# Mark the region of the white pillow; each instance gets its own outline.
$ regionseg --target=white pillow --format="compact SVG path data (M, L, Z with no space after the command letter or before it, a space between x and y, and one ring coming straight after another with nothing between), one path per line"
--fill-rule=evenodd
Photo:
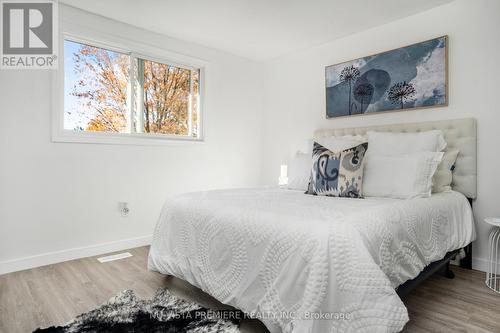
M380 132L370 131L367 133L368 143L368 154L385 155L392 155L409 154L421 152L441 152L447 145L441 130L432 130L432 131L408 133L388 132Z
M306 191L310 180L312 160L312 154L308 153L297 152L295 156L291 160L288 167L288 182L287 189L301 190Z
M444 153L440 152L422 152L412 154L400 155L394 156L367 154L365 164L363 190L363 196L399 198L406 199L421 197L428 197L431 195L432 183L432 178L442 158Z
M446 151L445 150L443 158L436 171L433 177L433 182L432 193L436 193L443 192L451 190L451 185L453 178L453 170L459 151L458 149L450 149Z
M313 140L329 150L333 152L339 152L359 145L368 141L366 136L356 135L347 135L343 136L336 136L320 138Z

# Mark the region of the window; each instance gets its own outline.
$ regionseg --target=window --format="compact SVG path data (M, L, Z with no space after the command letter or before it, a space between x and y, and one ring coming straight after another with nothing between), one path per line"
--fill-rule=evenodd
M128 133L131 110L128 100L128 91L130 76L130 62L129 55L66 40L64 44L65 60L64 126L65 130Z
M64 42L64 109L62 122L64 131L94 137L105 136L129 136L182 139L200 139L200 69L145 58L131 52L94 46L67 39Z
M199 75L198 71L191 70L161 63L139 59L138 64L139 69L138 74L142 80L141 84L143 100L141 123L137 130L144 133L152 133L169 134L189 136L197 137L197 118L198 98Z

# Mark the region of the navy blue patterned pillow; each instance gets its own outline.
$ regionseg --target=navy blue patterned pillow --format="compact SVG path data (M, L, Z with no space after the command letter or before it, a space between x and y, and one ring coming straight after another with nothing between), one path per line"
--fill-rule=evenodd
M340 197L362 198L363 166L365 154L368 147L368 143L363 143L357 146L338 152L333 152L314 141L313 151L311 176L308 189L306 194L321 195Z

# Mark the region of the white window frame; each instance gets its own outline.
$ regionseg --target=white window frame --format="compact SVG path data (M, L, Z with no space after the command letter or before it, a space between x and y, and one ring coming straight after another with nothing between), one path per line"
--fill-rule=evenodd
M205 143L205 110L204 106L205 100L205 70L207 62L199 59L171 52L171 51L132 41L115 36L106 36L100 33L90 32L81 33L65 32L60 34L59 69L53 73L52 142L92 143L103 144L157 145L165 145L185 143ZM197 128L198 136L194 138L190 133L186 135L174 135L151 133L124 133L102 132L78 131L68 130L64 128L64 51L64 40L67 40L129 55L131 60L131 67L129 84L136 84L135 72L132 66L135 58L162 63L192 70L199 70L199 87L198 120ZM132 93L132 89L129 89L129 99L132 118L137 107L133 104L137 103ZM99 35L99 38L83 37L83 35ZM132 126L132 119L129 119L128 126ZM142 120L142 113L137 117ZM76 30L82 30L79 26Z

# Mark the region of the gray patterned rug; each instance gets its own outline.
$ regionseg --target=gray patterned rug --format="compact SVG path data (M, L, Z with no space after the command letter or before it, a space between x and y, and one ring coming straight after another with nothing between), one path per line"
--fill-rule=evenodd
M151 300L139 300L131 289L123 291L98 308L82 314L63 326L54 326L43 329L39 328L34 332L156 332L172 333L176 332L189 333L240 333L239 324L242 313L238 311L215 311L205 308L194 302L179 298L166 289L159 289Z

